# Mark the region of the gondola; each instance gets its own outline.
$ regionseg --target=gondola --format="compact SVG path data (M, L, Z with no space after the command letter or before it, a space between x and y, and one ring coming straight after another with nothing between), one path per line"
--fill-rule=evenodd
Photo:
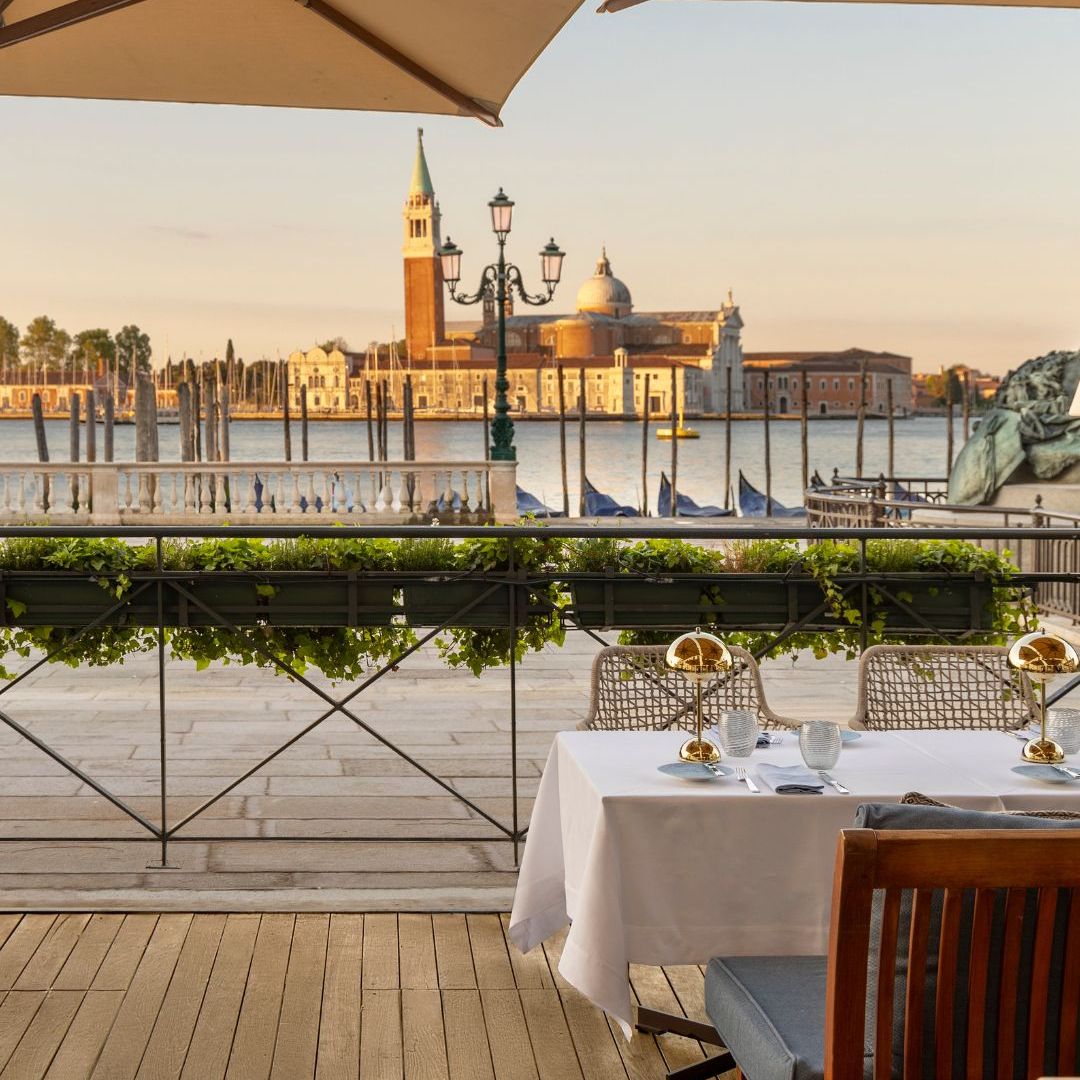
M516 509L519 516L531 515L537 518L559 518L567 516L561 511L557 511L549 507L536 497L518 486L516 490Z
M734 511L711 505L699 506L688 496L678 491L676 496L678 516L693 518L711 518L731 516ZM671 486L665 472L661 472L658 499L658 516L663 517L671 516Z
M584 517L636 517L641 516L635 508L618 504L613 498L598 491L586 478L584 492Z
M750 484L740 470L739 475L739 509L743 517L753 517L792 518L805 516L805 507L788 508L775 499L768 497ZM771 511L767 516L766 512L767 508Z
M826 488L828 485L824 479L820 475L819 471L816 468L810 479L810 485L812 489L819 490Z

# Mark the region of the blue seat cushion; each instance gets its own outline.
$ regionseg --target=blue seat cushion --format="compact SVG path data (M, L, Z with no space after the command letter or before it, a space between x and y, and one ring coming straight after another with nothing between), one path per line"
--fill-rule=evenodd
M705 980L706 1011L722 1040L748 1080L824 1080L824 1038L827 959L821 956L713 958L708 965ZM873 1074L868 1061L866 1076Z

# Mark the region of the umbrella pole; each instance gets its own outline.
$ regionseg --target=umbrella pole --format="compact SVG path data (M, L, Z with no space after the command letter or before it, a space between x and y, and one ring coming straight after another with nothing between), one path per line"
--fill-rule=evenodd
M671 499L670 516L678 517L677 502L678 433L677 382L677 371L673 362L671 369L671 421L671 477L670 481Z
M765 516L772 518L771 469L770 416L770 398L769 377L767 369L764 376L764 397L763 408L764 430L764 457L766 484L766 503Z

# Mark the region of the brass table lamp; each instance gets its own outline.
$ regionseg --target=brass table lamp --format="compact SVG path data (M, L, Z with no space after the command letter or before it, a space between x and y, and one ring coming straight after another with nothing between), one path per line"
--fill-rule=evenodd
M1062 638L1042 631L1036 631L1023 636L1013 643L1008 654L1009 665L1021 671L1040 687L1041 716L1041 737L1028 741L1023 747L1022 758L1029 763L1055 764L1064 760L1065 755L1062 747L1046 736L1046 685L1057 675L1075 673L1080 667L1080 658L1072 646Z
M719 748L709 740L703 738L702 684L710 679L717 673L729 669L732 663L731 655L722 641L713 635L696 630L679 636L669 647L665 657L666 665L695 684L696 696L696 735L681 746L679 753L680 760L691 762L717 762L721 756Z

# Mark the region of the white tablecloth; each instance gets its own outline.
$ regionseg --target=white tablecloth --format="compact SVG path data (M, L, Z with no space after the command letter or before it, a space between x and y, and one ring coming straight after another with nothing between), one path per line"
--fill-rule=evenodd
M674 760L685 732L561 732L552 747L534 807L508 932L517 947L526 952L570 922L559 970L568 981L619 1022L629 1037L633 1018L627 964L702 964L715 955L824 954L827 948L829 905L838 830L850 826L861 802L893 802L912 789L970 809L1080 808L1080 785L1047 785L1009 771L1020 762L1020 741L1000 732L867 732L845 747L833 773L853 794L775 795L759 779L757 796L732 777L700 784L658 773L658 765ZM753 775L758 760L785 765L801 763L796 733L786 733L780 745L757 751L744 763Z

